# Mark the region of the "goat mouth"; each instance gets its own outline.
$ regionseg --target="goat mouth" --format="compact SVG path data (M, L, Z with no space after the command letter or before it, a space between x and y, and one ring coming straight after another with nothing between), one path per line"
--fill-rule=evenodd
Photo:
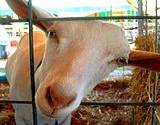
M38 105L40 112L44 115L50 118L54 118L53 114L51 113L53 112L50 112L45 109L40 105Z

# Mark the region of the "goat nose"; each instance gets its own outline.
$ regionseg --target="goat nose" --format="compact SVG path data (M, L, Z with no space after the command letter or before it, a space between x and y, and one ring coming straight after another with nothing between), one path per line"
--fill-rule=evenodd
M60 88L56 89L58 88L54 86L51 86L47 88L46 94L46 98L48 102L48 103L53 110L54 111L55 111L62 108L69 106L69 104L75 100L76 96L76 94L69 94L71 95L65 94L67 92L60 92L62 91L66 91L64 90L60 90Z

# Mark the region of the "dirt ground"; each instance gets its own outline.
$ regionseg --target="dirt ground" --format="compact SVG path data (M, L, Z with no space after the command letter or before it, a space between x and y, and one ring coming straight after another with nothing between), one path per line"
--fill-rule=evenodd
M72 125L128 125L132 124L133 119L132 118L133 114L131 111L130 107L124 106L80 106L72 115ZM132 99L130 99L129 91L129 78L125 79L108 81L104 81L97 85L93 91L86 97L85 96L84 101L91 101L110 102L128 102ZM0 104L0 125L15 125L14 116L14 111L11 104L2 104L4 103ZM6 83L0 83L0 100L6 100L8 99L9 85Z

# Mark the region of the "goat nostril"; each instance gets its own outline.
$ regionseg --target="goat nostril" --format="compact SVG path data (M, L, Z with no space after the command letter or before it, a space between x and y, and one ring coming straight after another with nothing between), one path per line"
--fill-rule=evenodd
M53 102L50 92L50 87L48 87L46 93L46 99L47 101L51 108L52 107L53 109L54 104L53 106Z

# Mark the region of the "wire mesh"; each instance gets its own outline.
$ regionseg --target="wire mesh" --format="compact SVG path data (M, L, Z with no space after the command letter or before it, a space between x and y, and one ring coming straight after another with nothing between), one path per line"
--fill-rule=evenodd
M145 19L146 23L145 27L146 39L146 51L148 47L148 19L152 19L155 20L155 28L156 36L155 34L156 39L155 43L156 47L156 52L159 52L158 39L158 32L157 27L158 23L157 23L160 18L160 15L159 17L157 11L158 9L157 4L157 0L155 0L156 2L155 10L156 14L155 16L148 16L147 13L147 0L146 1L146 12L145 16L117 16L99 17L74 17L56 18L41 18L33 19L32 16L32 0L29 0L28 3L28 17L30 18L24 19L10 19L0 20L0 24L6 23L23 22L28 22L29 24L29 34L30 58L30 69L31 80L32 100L30 101L26 101L4 100L0 100L0 103L7 103L26 104L32 104L33 116L33 121L34 125L38 125L37 122L37 114L35 102L35 87L34 68L34 58L33 39L33 24L34 22L43 21L65 21L91 20L113 20L122 19L126 20L130 19L135 20L140 20ZM152 106L152 125L156 124L155 123L154 121L156 112L156 107L160 105L160 103L157 103L156 100L156 86L158 83L158 73L156 73L155 81L154 86L153 93L152 102L139 103L131 102L123 102L125 103L119 102L82 102L81 105L87 105L106 106L112 106L116 105L121 106ZM133 124L135 124L134 121L134 108L133 111Z

